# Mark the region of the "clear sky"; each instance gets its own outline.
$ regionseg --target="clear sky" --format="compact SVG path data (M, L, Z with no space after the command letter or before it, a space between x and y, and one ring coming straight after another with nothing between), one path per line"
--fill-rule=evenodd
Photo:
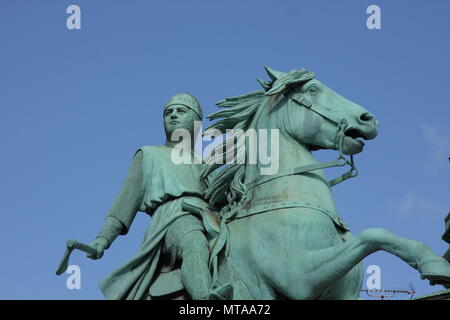
M380 134L355 158L361 175L336 187L334 193L339 212L355 234L369 227L384 227L400 235L426 242L436 253L443 254L449 246L440 239L444 229L444 219L449 209L449 171L450 141L449 116L450 86L449 1L400 0L232 1L57 0L25 1L0 1L0 133L2 145L0 195L1 230L0 237L0 299L102 299L98 282L133 256L139 245L150 219L144 214L139 214L127 236L118 238L101 261L92 261L75 251L70 262L81 267L81 290L67 290L66 285L67 274L57 277L54 273L69 237L88 242L95 238L107 212L122 183L135 150L143 145L163 144L162 106L172 94L182 91L192 92L201 101L205 115L215 111L214 103L225 97L242 94L258 89L257 77L265 78L264 65L283 71L303 67L315 72L319 80L345 97L369 109L380 120ZM419 295L443 289L419 279L418 273L396 257L380 252L366 258L364 265L380 265L382 289L407 289L411 283ZM367 7L373 3L381 7L381 30L370 30L366 27ZM73 3L81 7L81 30L68 30L66 8ZM330 151L317 153L320 160L333 160L337 155ZM330 179L340 170L329 170Z

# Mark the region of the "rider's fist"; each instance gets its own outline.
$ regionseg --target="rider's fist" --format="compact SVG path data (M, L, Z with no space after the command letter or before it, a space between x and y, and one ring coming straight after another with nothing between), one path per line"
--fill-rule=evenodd
M108 241L108 240L102 237L97 237L94 241L90 243L90 246L96 248L97 252L96 256L93 256L89 254L86 256L88 257L95 260L95 259L99 259L103 256L104 252L108 247L109 246Z

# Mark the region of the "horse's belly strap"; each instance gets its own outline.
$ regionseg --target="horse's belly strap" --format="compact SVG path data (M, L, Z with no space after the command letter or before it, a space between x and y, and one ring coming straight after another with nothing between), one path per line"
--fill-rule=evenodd
M236 219L242 218L261 213L265 212L279 209L292 208L298 207L299 208L307 208L319 211L325 214L333 221L334 225L343 230L348 231L350 230L347 224L339 217L335 214L328 210L318 205L312 203L301 201L279 201L281 202L276 202L256 205L247 210L240 208L237 213L234 217Z

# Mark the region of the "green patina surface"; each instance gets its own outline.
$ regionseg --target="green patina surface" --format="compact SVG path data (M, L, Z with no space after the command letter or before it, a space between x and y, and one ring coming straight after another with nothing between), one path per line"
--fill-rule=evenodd
M450 265L446 260L432 252L426 244L398 236L382 228L367 229L357 235L351 235L349 226L341 219L334 202L332 186L358 174L352 156L364 151L364 140L374 139L378 132L378 122L373 114L330 89L309 71L300 69L285 73L266 68L270 80L259 80L262 90L222 100L218 104L221 110L209 116L211 130L237 129L204 164L174 164L170 157L171 152L181 146L169 138L176 129L186 129L193 138L182 144L192 146L195 138L193 121L201 119L202 113L199 102L189 94L176 95L164 106L165 145L143 147L136 153L124 184L110 211L98 236L89 246L93 260L100 258L119 234L126 234L137 212L141 211L151 215L152 219L140 248L134 257L104 280L100 286L108 299L194 298L199 299L358 299L363 278L361 260L380 249L393 254L419 271L420 276L434 284L447 284L450 280ZM258 139L277 139L268 143L268 153L277 158L277 171L266 176L267 164L258 152L249 147L249 138L232 151L222 147L231 142L245 138L245 133L254 128ZM324 163L317 162L311 152L321 149L335 149L339 155L337 160ZM343 175L328 182L323 168L348 165L351 169ZM226 159L237 154L243 162L222 165ZM277 135L263 136L260 129L275 130ZM248 162L250 157L256 157L256 163Z

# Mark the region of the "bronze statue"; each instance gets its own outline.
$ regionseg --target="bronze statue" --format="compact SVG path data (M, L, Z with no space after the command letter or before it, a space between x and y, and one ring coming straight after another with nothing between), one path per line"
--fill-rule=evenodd
M153 216L140 249L135 257L99 284L107 298L116 299L190 298L197 299L358 299L362 282L361 259L381 249L395 255L420 272L420 276L434 284L450 284L450 263L435 254L423 243L396 235L383 228L367 229L353 237L348 226L338 215L331 190L333 186L359 174L352 156L364 150L364 140L374 139L378 133L378 122L373 114L338 94L316 79L314 73L302 68L285 73L266 68L270 81L259 80L263 89L244 95L222 100L217 105L225 108L209 116L209 120L218 120L205 131L222 133L231 130L205 164L174 164L171 153L184 148L169 139L177 129L186 129L190 138L183 142L191 147L196 137L193 122L201 118L201 109L195 98L187 94L175 95L166 105L164 115L167 144L156 147L143 147L136 153L123 188L113 205L98 238L88 246L72 241L58 272L63 270L71 250L77 248L91 253L92 258L99 258L119 234L126 234L137 211L143 211ZM260 142L267 140L266 130L272 130L270 150L277 160L276 171L267 173L267 163L255 149L254 138ZM318 163L311 152L319 149L331 149L339 152L336 160ZM351 168L346 173L328 182L322 169L344 166Z

